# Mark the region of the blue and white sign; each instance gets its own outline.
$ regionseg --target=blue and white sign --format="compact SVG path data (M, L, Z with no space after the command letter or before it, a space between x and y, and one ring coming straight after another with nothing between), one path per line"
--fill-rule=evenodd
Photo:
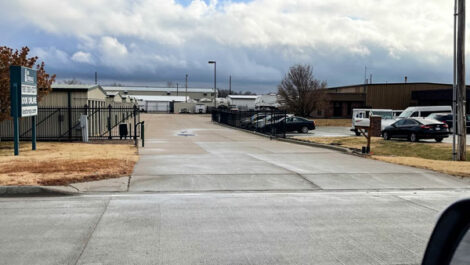
M29 68L18 66L13 66L10 68L11 86L11 96L12 116L23 117L36 116L38 112L37 103L37 74L36 70Z

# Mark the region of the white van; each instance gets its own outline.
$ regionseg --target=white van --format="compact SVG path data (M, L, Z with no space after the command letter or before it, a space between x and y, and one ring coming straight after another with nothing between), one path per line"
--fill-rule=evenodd
M452 111L452 107L450 106L417 106L415 107L409 107L402 112L398 117L399 119L402 118L406 118L419 117L424 118L428 116L433 113L451 113Z
M350 130L354 132L359 137L360 133L356 127L357 126L363 126L367 127L370 125L370 121L369 117L373 115L376 116L380 116L382 119L381 126L382 130L387 126L394 122L393 110L389 109L353 109L352 123L352 127Z

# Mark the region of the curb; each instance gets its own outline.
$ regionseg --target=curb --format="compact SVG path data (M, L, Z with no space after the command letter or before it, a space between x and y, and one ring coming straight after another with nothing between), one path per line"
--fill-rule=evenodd
M269 135L264 134L254 131L247 130L242 128L235 127L228 125L220 123L214 122L215 123L223 127L224 127L241 131L268 138L279 141L308 146L328 149L342 152L348 154L355 155L363 157L364 155L353 150L348 148L331 145L324 144L307 141L298 139L273 137Z
M0 186L0 197L7 197L30 196L67 196L79 194L78 190L72 188L68 186Z

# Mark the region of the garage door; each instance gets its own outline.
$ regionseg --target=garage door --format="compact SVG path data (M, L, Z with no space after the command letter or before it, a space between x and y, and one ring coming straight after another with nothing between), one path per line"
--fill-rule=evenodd
M169 102L163 102L149 101L145 102L147 103L147 108L145 109L149 112L168 112L169 108Z

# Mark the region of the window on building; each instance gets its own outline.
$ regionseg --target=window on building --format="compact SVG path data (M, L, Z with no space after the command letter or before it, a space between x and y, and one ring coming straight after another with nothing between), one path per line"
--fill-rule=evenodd
M171 93L169 92L167 92L167 95L171 95Z
M203 96L207 96L207 93L204 93Z

